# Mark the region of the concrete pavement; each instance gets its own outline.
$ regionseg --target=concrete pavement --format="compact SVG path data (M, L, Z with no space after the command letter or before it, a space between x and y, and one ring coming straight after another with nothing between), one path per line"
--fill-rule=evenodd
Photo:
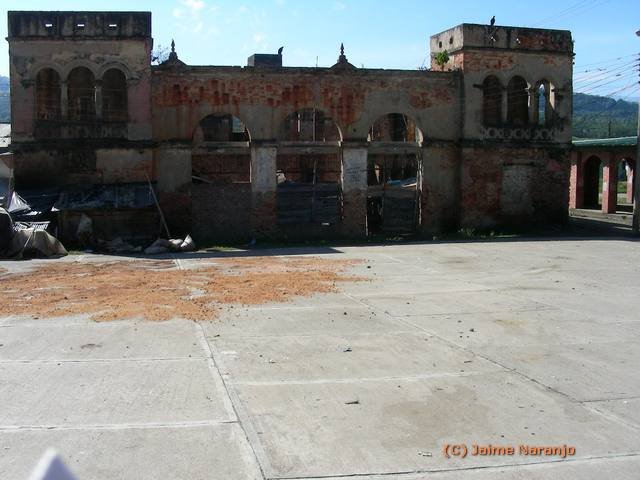
M253 251L258 255L310 253L335 259L363 259L352 271L370 280L339 285L340 293L295 299L291 303L229 309L216 321L195 323L177 319L159 324L135 320L97 324L81 316L54 319L0 318L0 479L24 479L48 446L58 449L79 478L190 478L260 479L264 478L475 479L565 479L636 478L640 462L640 323L637 285L640 281L639 244L625 239L575 240L557 239L548 241L506 241ZM442 451L445 444L543 445L575 446L574 456L492 455L445 458ZM184 255L175 268L188 268L216 260L214 255ZM0 262L8 271L36 270L41 262ZM60 261L104 261L104 256L70 256Z

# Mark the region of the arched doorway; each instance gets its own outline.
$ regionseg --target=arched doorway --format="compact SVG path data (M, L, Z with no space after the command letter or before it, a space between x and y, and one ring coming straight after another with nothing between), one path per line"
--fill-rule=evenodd
M69 75L67 82L68 88L68 116L70 121L87 122L95 121L96 117L95 100L95 78L93 73L86 67L78 67L73 69Z
M498 78L492 75L486 77L482 85L483 97L483 122L485 126L496 126L502 124L502 102L503 88Z
M507 93L507 119L509 124L516 126L523 126L528 124L528 104L529 100L528 85L526 80L519 76L515 76L508 82Z
M598 209L601 203L601 199L603 172L603 167L602 162L598 156L591 156L585 161L583 169L584 174L583 181L583 207L590 209Z
M378 118L370 127L368 139L370 143L369 149L367 177L367 226L368 234L405 234L414 232L420 221L420 191L422 166L421 149L423 134L413 119L403 113L391 113Z
M249 233L251 202L251 179L250 170L251 158L249 146L249 132L243 121L230 114L213 114L205 117L199 122L194 132L191 160L192 181L191 186L191 212L193 233L199 241L241 240L247 238Z
M113 122L126 122L128 118L128 101L127 82L125 74L120 70L115 68L111 68L104 73L102 80L102 116L103 120Z
M283 226L289 225L312 224L328 230L340 223L342 212L341 177L341 160L339 148L341 137L340 129L332 118L319 109L307 108L292 113L285 118L279 135L282 145L279 149L276 160L277 200L277 222Z
M36 77L36 118L39 120L59 120L61 115L61 85L59 73L51 68L47 68L39 71Z

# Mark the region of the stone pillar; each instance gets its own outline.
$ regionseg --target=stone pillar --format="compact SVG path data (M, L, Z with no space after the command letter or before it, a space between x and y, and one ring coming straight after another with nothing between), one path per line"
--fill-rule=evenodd
M421 197L420 230L423 235L430 235L455 230L458 226L460 219L460 199L461 187L460 183L461 153L455 142L431 142L422 148L422 166L420 199Z
M276 191L277 187L276 174L276 167L277 149L275 145L260 144L251 146L251 214L251 226L252 234L258 238L264 238L273 237L277 232L277 204Z
M96 117L97 121L102 119L102 106L103 102L102 93L102 80L95 80L95 107Z
M533 124L537 125L539 122L538 116L539 118L538 105L538 95L533 86L528 90L529 96L529 110L528 114L529 124Z
M508 95L507 90L508 89L504 88L501 90L502 112L502 123L505 124L508 122Z
M342 232L343 236L353 238L362 238L367 236L367 226L366 222L367 218L367 166L368 150L366 144L356 144L343 144L342 153L342 167L341 178L343 198L343 215Z
M177 237L191 232L191 197L190 193L191 183L191 149L183 146L165 146L157 149L154 154L156 188L158 199L168 224L172 236Z
M627 186L626 199L628 203L633 204L633 190L634 184L635 166L635 162L629 159L626 160L627 164Z
M61 81L61 104L60 106L61 118L65 120L68 118L68 85L66 81Z
M602 211L604 213L616 213L617 193L617 173L615 160L612 155L609 159L604 161L603 174Z
M571 156L570 185L570 190L569 207L576 209L583 208L584 192L583 194L584 186L582 152L573 152Z

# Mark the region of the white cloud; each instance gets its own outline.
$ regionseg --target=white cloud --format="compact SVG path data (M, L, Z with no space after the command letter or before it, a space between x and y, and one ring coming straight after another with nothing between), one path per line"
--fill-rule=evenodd
M345 10L346 9L346 5L342 2L340 1L336 1L334 4L333 9L339 11Z
M205 2L202 0L181 0L181 2L185 7L189 8L192 12L193 13L199 12L201 10L205 7Z
M184 14L183 10L177 7L173 10L172 14L174 18L179 19L183 18Z

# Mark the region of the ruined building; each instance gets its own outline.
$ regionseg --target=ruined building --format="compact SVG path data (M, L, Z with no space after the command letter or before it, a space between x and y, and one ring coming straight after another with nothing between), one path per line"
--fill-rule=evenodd
M283 67L281 54L250 56L247 66L191 66L180 60L175 49L161 65L152 65L151 13L138 12L9 12L12 141L16 189L40 186L74 189L99 185L144 184L149 176L172 231L209 239L356 237L372 234L432 233L463 228L563 222L567 214L571 130L572 40L569 31L464 24L430 37L431 70L394 70L355 68L342 50L331 68Z

